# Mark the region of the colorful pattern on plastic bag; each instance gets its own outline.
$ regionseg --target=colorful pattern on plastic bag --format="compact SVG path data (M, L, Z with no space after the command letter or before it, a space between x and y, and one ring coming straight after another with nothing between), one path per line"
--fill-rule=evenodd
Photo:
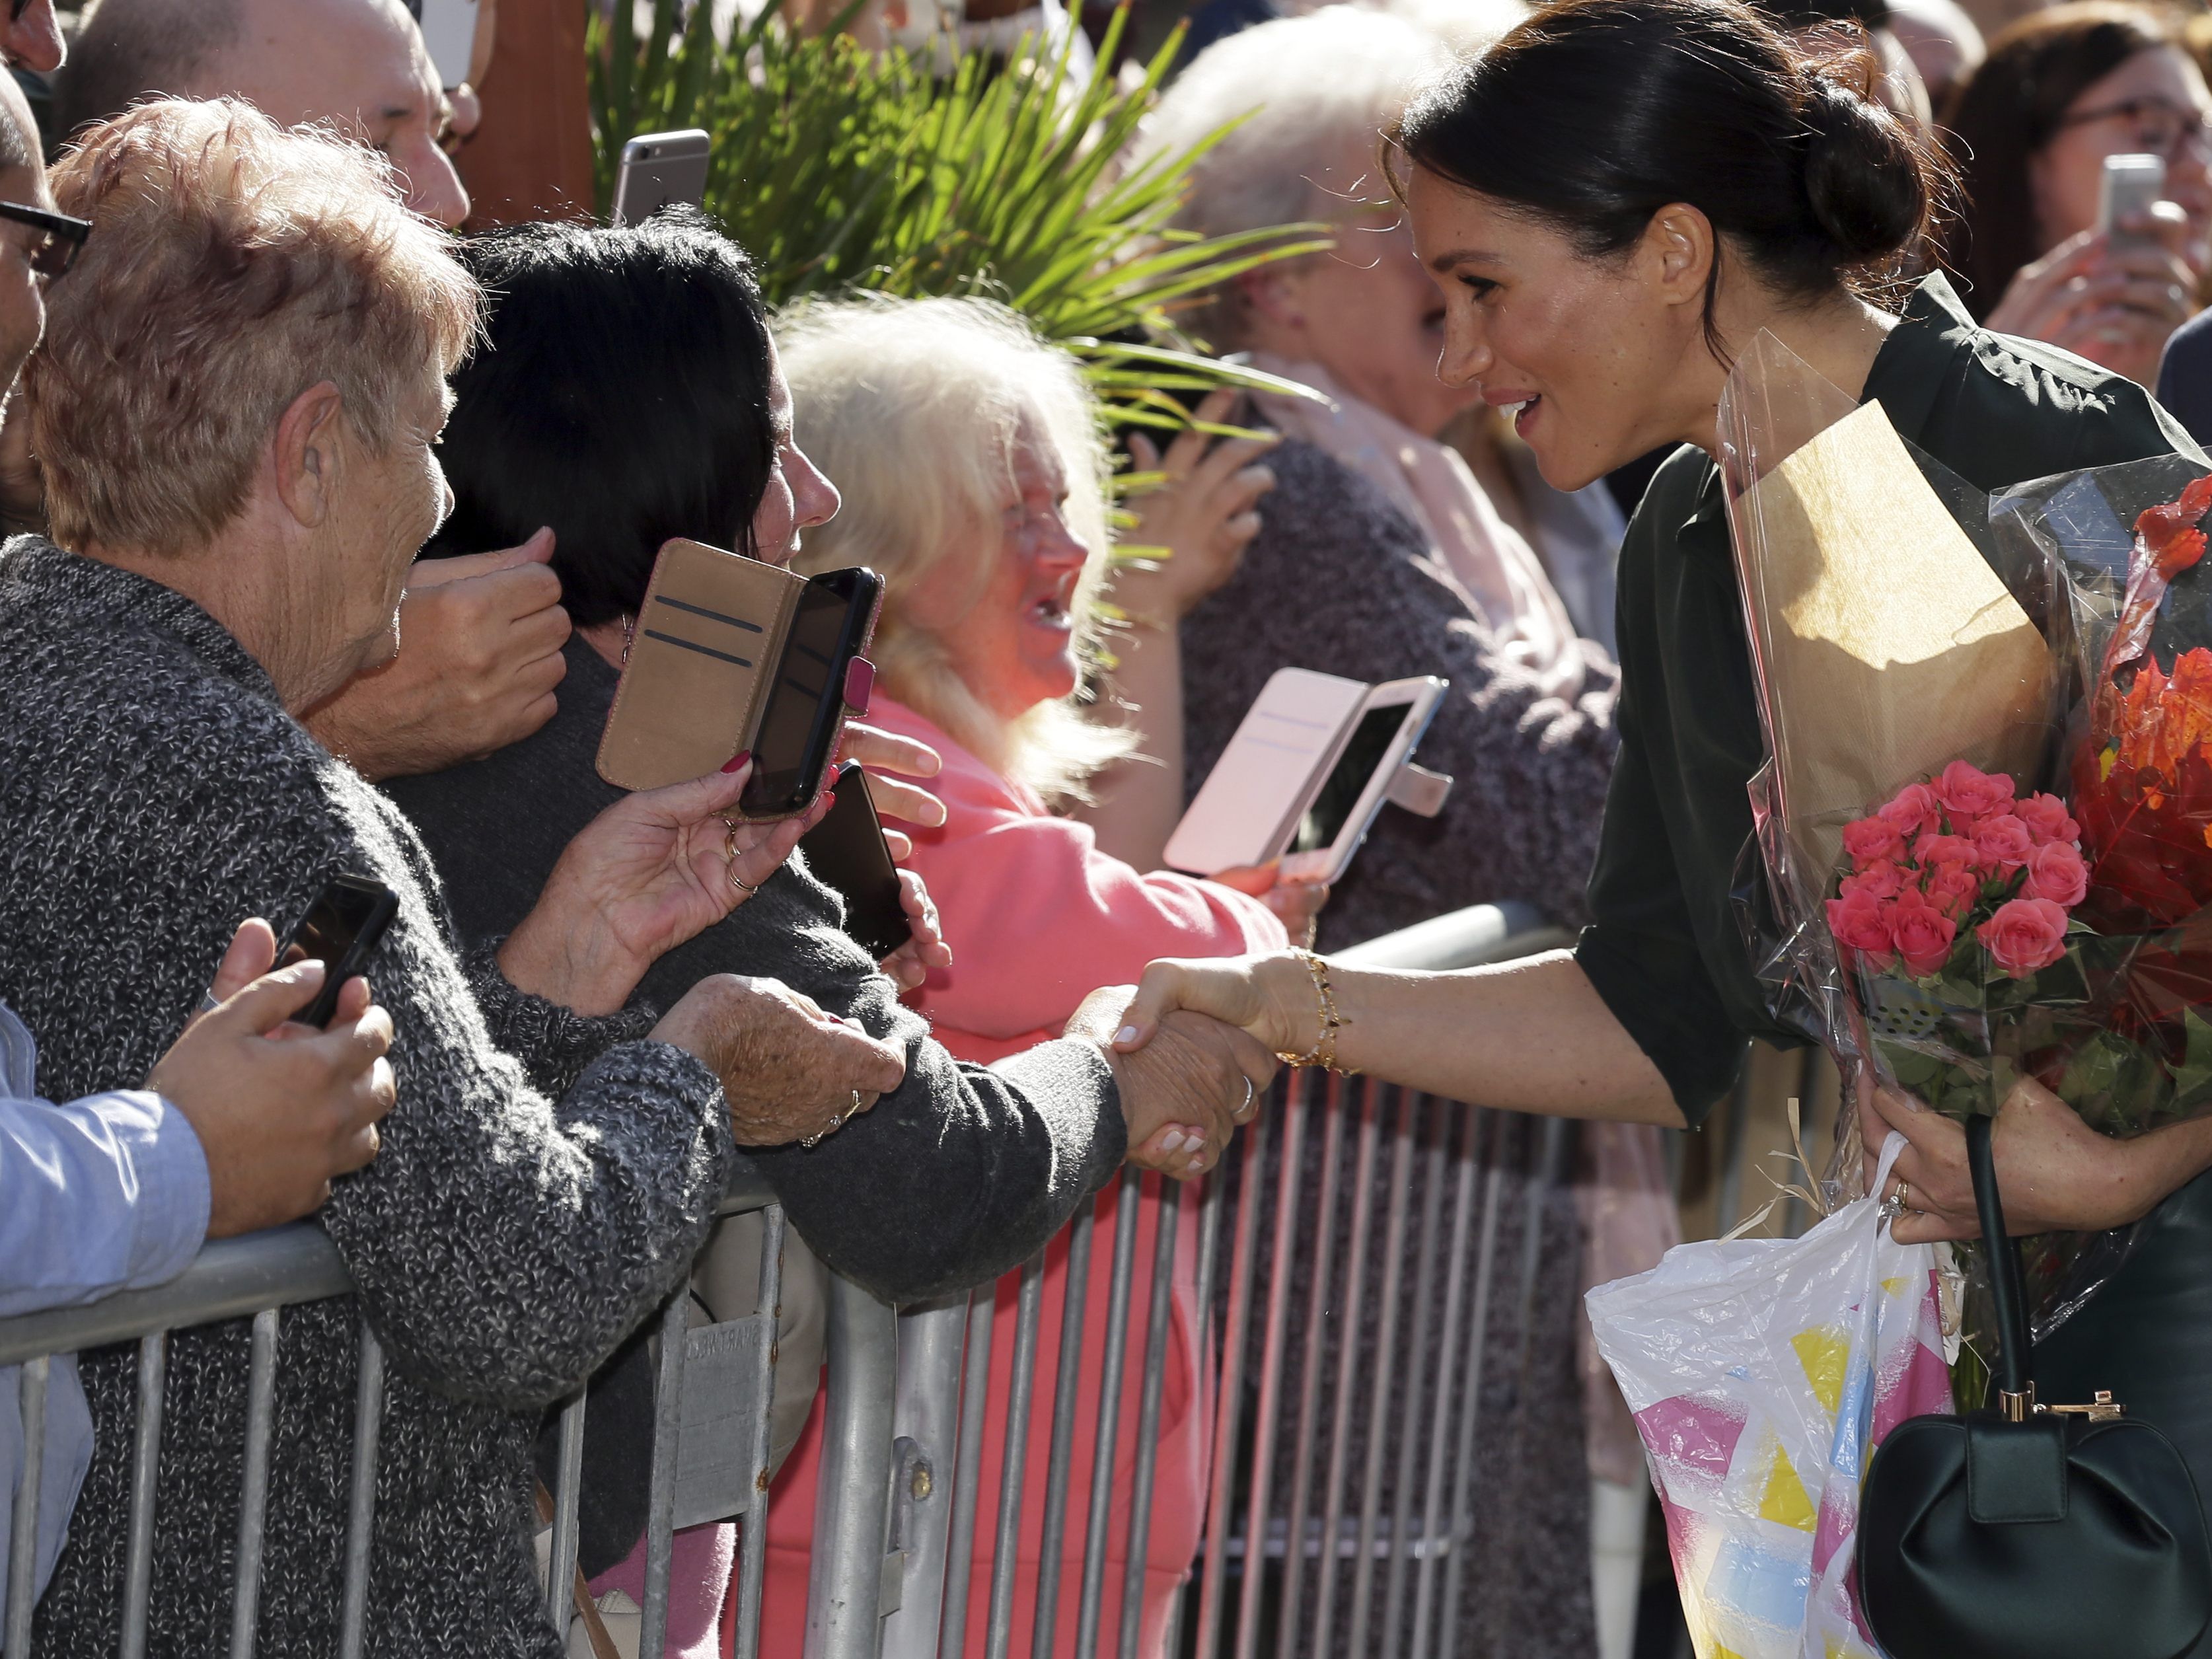
M1950 1410L1934 1250L1893 1243L1872 1199L1848 1205L1797 1240L1717 1240L1677 1247L1651 1272L1591 1290L1587 1300L1599 1345L1634 1413L1666 1519L1673 1563L1698 1659L1880 1659L1857 1615L1853 1569L1858 1496L1869 1458L1889 1430L1911 1416ZM1893 1138L1881 1177L1901 1144Z

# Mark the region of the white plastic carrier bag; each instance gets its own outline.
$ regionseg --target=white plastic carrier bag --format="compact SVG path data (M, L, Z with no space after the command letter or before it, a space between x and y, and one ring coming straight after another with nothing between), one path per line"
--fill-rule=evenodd
M1597 1342L1633 1413L1666 1520L1672 1560L1698 1659L1881 1659L1857 1613L1854 1566L1859 1491L1874 1448L1900 1421L1952 1408L1935 1249L1895 1243L1874 1197L1848 1203L1796 1240L1740 1238L1681 1244L1649 1272L1591 1289L1586 1298ZM1887 1140L1873 1192L1883 1193L1903 1139Z

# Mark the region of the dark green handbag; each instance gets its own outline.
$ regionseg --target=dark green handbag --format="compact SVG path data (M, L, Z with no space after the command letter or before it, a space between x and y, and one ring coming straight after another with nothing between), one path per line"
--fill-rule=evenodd
M2018 1248L2006 1235L1990 1152L1990 1120L1977 1116L1967 1123L1968 1148L2001 1343L1996 1373L1997 1409L1959 1417L1919 1416L1896 1427L1874 1455L1861 1498L1856 1573L1866 1626L1891 1659L2181 1659L2212 1622L2212 1553L2199 1495L2186 1465L2169 1439L2101 1393L2093 1406L2045 1406L2035 1401Z

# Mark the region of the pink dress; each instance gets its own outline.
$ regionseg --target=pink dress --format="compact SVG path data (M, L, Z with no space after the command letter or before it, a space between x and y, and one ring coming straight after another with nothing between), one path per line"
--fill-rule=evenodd
M1133 981L1156 957L1226 955L1280 948L1285 931L1263 902L1214 883L1166 872L1146 874L1100 852L1088 826L1050 815L1032 793L1004 779L920 715L878 695L870 723L927 743L944 757L945 769L933 784L950 815L940 830L908 829L917 844L912 864L928 883L957 962L909 998L954 1055L986 1063L1054 1036L1085 996L1099 986ZM1160 1659L1166 1615L1200 1541L1212 1414L1194 1282L1196 1208L1187 1203L1174 1239L1173 1298L1142 1601L1140 1654ZM1108 1188L1095 1225L1083 1316L1085 1342L1052 1651L1073 1650L1103 1381L1103 1351L1120 1188ZM1138 1249L1120 1403L1098 1652L1118 1648L1151 1273L1160 1206L1158 1178L1147 1177L1138 1207ZM1030 1655L1066 1268L1065 1233L1048 1248L1024 1464L1012 1659ZM795 1655L802 1649L821 1418L817 1411L775 1484L770 1516L762 1652ZM1005 1444L1019 1273L999 1283L965 1653L981 1656Z

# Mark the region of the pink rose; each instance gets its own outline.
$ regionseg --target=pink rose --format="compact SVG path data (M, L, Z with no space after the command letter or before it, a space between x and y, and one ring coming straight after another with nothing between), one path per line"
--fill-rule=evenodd
M1926 879L1925 890L1930 901L1955 921L1963 921L1980 896L1984 883L1978 872L1967 867L1950 864L1934 870Z
M1843 846L1856 868L1863 870L1873 863L1899 858L1905 850L1905 838L1895 825L1879 815L1858 820L1845 825L1842 832Z
M1923 978L1941 971L1950 957L1957 935L1957 923L1923 893L1908 888L1893 902L1887 919L1896 950L1907 972L1915 978Z
M2053 841L2033 849L2027 862L2027 877L2021 889L2021 897L2047 901L2069 909L2080 903L2086 896L2088 877L2087 863L2079 851L2069 842Z
M2069 816L2062 799L2048 793L2037 793L2016 804L2013 811L2026 825L2038 847L2055 842L2075 842L2080 838L2080 825Z
M2048 899L2021 897L2008 901L1977 930L1977 936L2002 970L2014 979L2025 978L2057 961L2064 953L2068 919L2063 908Z
M1973 838L1978 861L1983 869L1995 875L2008 877L2025 866L2034 845L2027 825L2014 814L1999 812L1982 819L1975 829Z
M1934 786L1934 791L1955 826L1963 819L1978 819L1993 812L2009 809L2016 789L2009 775L1987 774L1962 760L1948 764Z
M1978 867L1979 857L1975 842L1963 836L1924 834L1914 843L1912 855L1923 866L1932 869L1949 866L1967 868Z
M1826 913L1832 936L1844 950L1866 957L1869 966L1878 969L1887 967L1892 958L1893 941L1887 919L1888 906L1869 892L1860 891L1826 902Z
M1870 864L1856 873L1842 878L1839 890L1846 897L1863 891L1876 899L1893 899L1905 885L1905 874L1899 865L1891 861L1885 860Z
M1879 810L1877 816L1895 826L1901 836L1908 839L1940 827L1942 807L1935 791L1923 782L1906 786L1897 796Z

